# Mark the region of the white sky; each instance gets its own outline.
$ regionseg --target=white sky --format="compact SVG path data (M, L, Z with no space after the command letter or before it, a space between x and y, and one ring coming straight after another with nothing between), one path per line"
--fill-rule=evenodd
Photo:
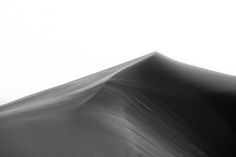
M115 0L23 0L0 0L0 105L27 95L64 83L110 67L146 54L155 51L182 62L233 75L236 75L236 0L222 0Z

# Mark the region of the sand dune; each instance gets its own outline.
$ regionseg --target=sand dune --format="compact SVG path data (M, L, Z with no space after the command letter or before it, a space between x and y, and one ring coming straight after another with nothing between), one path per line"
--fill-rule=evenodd
M152 53L147 55L114 67L45 91L31 95L0 107L0 157L224 157L235 156L236 143L235 138L235 133L236 77L207 70L177 62L157 53Z

